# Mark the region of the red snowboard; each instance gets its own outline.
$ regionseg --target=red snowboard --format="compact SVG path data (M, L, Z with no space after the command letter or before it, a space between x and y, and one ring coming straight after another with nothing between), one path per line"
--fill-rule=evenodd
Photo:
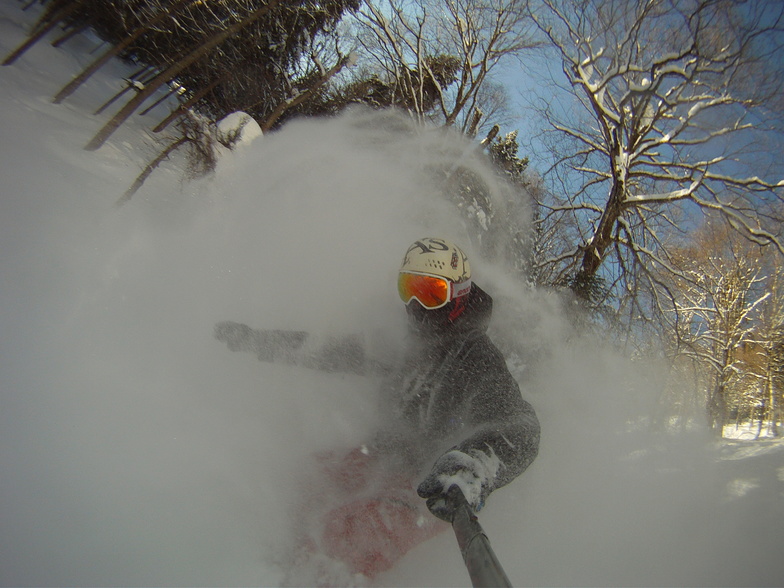
M326 516L322 544L325 553L330 557L345 563L352 572L361 574L370 579L389 569L413 547L447 529L445 525L429 513L422 513L416 506L405 500L390 496L356 501L335 509Z
M317 565L315 582L320 585L345 585L360 582L362 577L368 581L390 568L409 551L424 541L446 530L449 526L429 513L423 500L416 495L412 482L398 471L388 469L388 463L367 455L361 449L355 449L339 460L332 452L316 456L321 465L323 474L320 482L326 481L332 492L339 500L339 505L329 509L309 532L310 537L302 547L303 555L295 566Z

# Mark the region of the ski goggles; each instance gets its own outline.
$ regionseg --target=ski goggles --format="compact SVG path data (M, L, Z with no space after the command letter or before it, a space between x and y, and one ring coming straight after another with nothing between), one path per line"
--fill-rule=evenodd
M453 300L469 293L472 281L468 280L459 283L455 283L445 278L428 274L405 272L399 272L398 290L401 300L408 305L414 298L424 307L431 310L441 308Z

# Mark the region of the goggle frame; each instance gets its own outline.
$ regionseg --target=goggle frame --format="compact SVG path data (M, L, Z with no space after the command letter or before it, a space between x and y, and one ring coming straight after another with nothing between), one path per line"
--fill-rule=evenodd
M416 300L425 308L429 310L435 310L444 307L452 301L468 294L471 288L471 282L470 278L458 283L441 276L424 272L409 271L407 270L399 272L398 281L398 293L401 299L406 305L410 304L412 300ZM446 299L442 302L434 304L423 301L413 292L409 292L409 288L403 289L402 280L406 275L413 276L421 276L433 279L442 284L446 284Z

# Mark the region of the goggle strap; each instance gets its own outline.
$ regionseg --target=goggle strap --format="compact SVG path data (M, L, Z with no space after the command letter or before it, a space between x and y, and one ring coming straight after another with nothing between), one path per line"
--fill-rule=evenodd
M471 288L471 281L470 279L460 283L451 283L452 293L451 299L458 298L468 294Z

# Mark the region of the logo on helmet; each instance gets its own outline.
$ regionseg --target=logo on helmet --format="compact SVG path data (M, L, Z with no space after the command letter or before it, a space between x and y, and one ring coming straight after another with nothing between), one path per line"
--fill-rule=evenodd
M451 261L451 265L452 269L457 269L458 265L458 253L453 251L452 254Z

